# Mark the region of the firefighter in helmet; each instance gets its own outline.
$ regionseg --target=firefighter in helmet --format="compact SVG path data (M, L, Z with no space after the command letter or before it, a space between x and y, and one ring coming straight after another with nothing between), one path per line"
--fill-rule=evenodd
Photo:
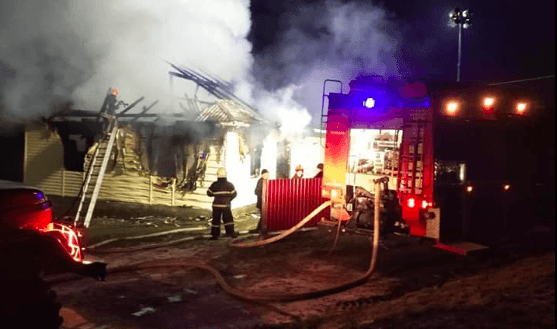
M118 102L117 98L119 94L119 90L116 88L111 88L110 93L106 96L105 100L101 109L100 115L102 116L103 114L113 116L115 115L116 110L120 104Z
M211 236L210 240L217 240L220 235L220 223L222 218L227 236L233 238L237 237L235 235L233 217L231 210L231 202L237 195L234 185L227 180L227 176L225 168L218 168L217 174L218 180L211 185L207 191L207 195L214 198L212 207L213 209L213 216L211 228Z
M303 178L303 174L304 170L302 166L301 165L297 165L295 169L295 173L292 179L301 179Z
M98 120L104 117L107 121L106 120L104 124L103 130L107 129L115 119L116 115L116 109L121 105L128 105L122 101L118 101L117 98L119 94L119 90L116 88L111 88L110 93L106 97L100 112L98 116Z

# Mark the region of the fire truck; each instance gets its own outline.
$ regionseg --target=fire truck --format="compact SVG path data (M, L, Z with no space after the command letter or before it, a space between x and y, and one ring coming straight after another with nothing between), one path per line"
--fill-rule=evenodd
M512 149L516 156L510 156L511 131L519 135L527 130L523 124L533 103L526 94L508 93L496 88L461 86L452 88L436 86L432 88L417 80L386 81L376 76L361 76L349 83L350 91L342 93L343 82L336 80L326 80L323 87L322 123L326 124L322 197L332 201L329 217L322 220L326 223L344 222L362 229L373 229L373 179L388 177L382 212L382 231L409 234L413 236L435 239L438 247L462 254L482 248L493 232L504 229L509 223L509 214L519 208L525 216L529 210L524 200L531 202L530 183L518 175L511 175L511 169L525 166L532 170L532 165L528 163L528 147ZM352 169L354 163L363 163L368 159L383 157L385 148L378 147L377 138L386 134L393 145L389 145L390 170L364 172ZM340 86L340 92L325 94L327 85L335 83ZM327 111L323 112L325 100L329 101Z

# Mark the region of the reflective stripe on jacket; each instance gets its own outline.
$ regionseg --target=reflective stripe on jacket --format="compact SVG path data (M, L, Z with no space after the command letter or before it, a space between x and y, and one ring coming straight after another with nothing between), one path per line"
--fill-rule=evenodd
M207 195L214 198L213 207L220 208L226 208L230 207L230 203L237 195L234 185L226 180L226 178L218 178L217 182L212 183L207 191Z

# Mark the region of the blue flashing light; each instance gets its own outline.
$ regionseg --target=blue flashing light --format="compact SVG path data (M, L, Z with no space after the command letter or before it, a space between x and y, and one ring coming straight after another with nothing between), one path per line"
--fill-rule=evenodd
M362 92L352 93L352 106L355 110L359 111L361 110L377 112L379 113L383 110L391 106L391 101L386 93L377 91L366 91Z
M350 94L350 104L354 111L364 111L369 112L370 115L379 115L393 108L427 108L431 107L431 99L429 96L416 94L410 97L401 97L397 91L389 89L388 86L374 86L366 89L352 90Z
M375 99L373 98L367 98L364 103L364 105L365 107L370 109L374 107L375 107Z

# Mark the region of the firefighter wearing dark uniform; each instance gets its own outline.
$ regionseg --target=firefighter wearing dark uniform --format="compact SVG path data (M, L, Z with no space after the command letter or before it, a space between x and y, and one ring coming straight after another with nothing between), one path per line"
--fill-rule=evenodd
M229 237L236 238L230 202L238 195L233 184L227 181L226 174L226 170L223 168L219 168L217 172L218 180L211 185L207 191L207 196L214 197L213 206L213 216L211 228L211 240L216 240L220 235L220 223L222 218L227 236Z
M105 117L106 121L103 124L103 130L106 130L114 119L115 118L116 110L122 102L118 102L117 98L119 94L118 88L111 88L110 93L106 97L100 112L98 116L98 120Z

